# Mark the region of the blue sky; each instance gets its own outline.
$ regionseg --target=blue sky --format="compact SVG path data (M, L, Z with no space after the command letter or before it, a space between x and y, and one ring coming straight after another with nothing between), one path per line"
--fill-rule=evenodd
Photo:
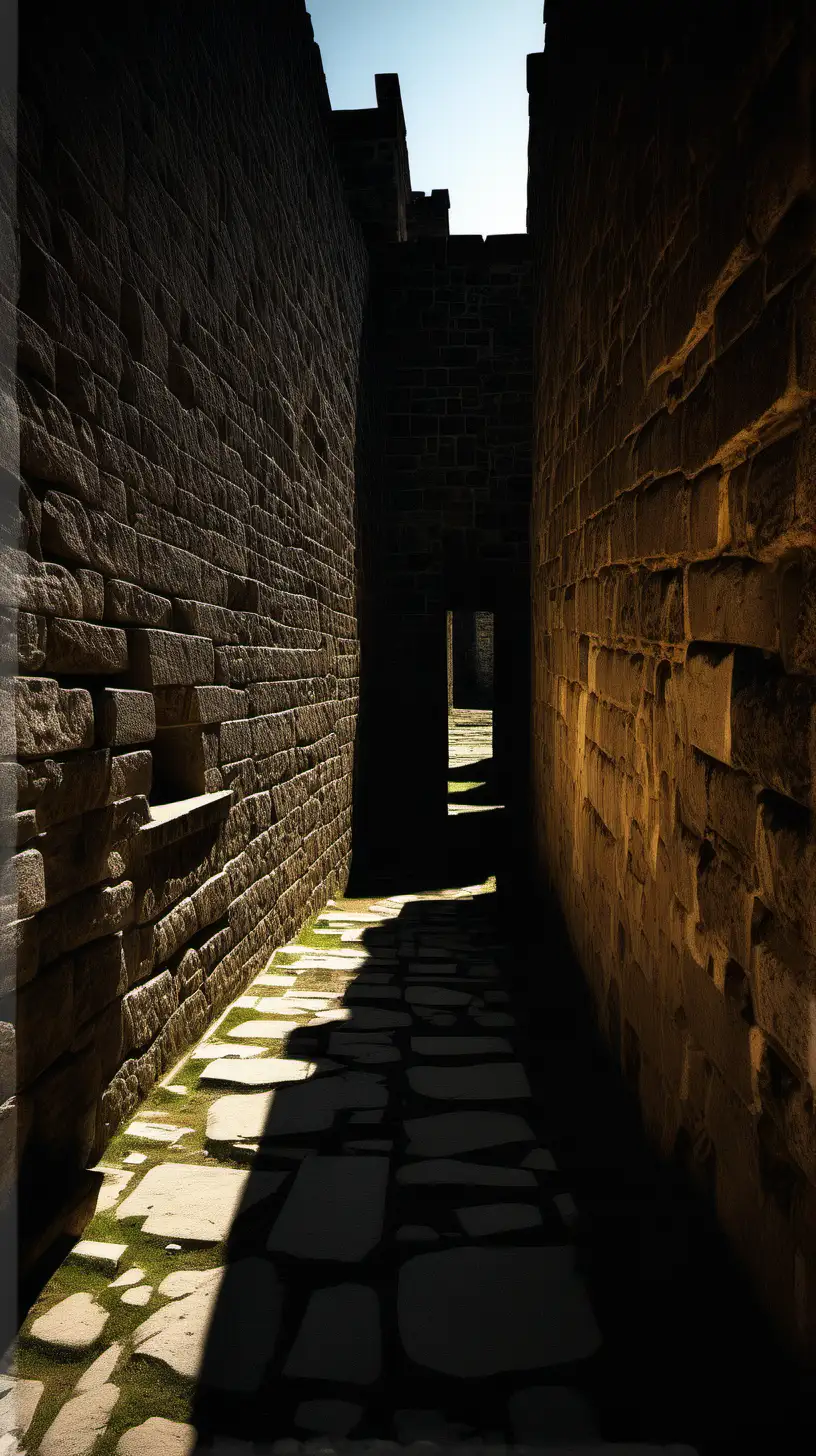
M320 46L332 104L335 110L375 106L374 73L397 72L400 76L413 188L425 192L447 186L451 197L450 227L454 234L487 234L526 231L527 129L526 55L544 48L543 0L306 0L316 39Z

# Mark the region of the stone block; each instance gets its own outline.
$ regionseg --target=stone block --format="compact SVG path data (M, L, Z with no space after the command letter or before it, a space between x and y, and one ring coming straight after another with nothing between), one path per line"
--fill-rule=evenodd
M695 564L689 568L686 583L686 601L688 632L692 640L741 644L773 652L779 651L781 615L781 574L754 561L727 558L715 562Z
M79 750L93 745L93 712L91 696L85 689L65 689L49 678L10 679L10 689L13 696L17 751L20 758L33 758Z
M10 899L11 919L24 918L35 914L44 907L46 899L45 890L45 881L42 856L39 850L30 848L12 856L10 862Z
M210 640L174 632L146 628L136 629L129 633L131 652L131 677L135 686L149 688L213 682L214 675L214 659L213 646Z
M42 912L40 927L40 954L42 963L46 963L88 942L114 933L131 923L134 910L134 887L132 881L124 880L117 884L84 890L61 904Z
M121 747L150 742L154 739L156 732L156 718L153 695L145 691L107 688L95 702L96 735L99 742L109 747Z
M109 779L107 793L103 802L112 803L116 800L142 795L149 796L151 791L153 774L153 762L151 752L146 749L127 753L112 754L109 763Z
M25 1088L58 1059L70 1046L74 1033L73 969L70 963L61 962L43 970L18 991L16 1011L18 1069L18 1085Z
M752 948L750 975L754 1011L757 1025L769 1035L812 1086L816 1087L816 962L795 938L784 936L777 924L772 922Z
M756 783L746 774L733 771L713 762L710 766L708 778L708 824L715 833L734 847L750 862L754 854L758 808Z
M36 560L24 552L7 547L0 565L0 593L4 605L16 606L24 610L49 616L80 617L83 611L82 595L76 578L65 566Z
M690 492L685 476L678 474L656 482L637 497L637 513L636 536L638 557L642 560L668 558L682 556L688 552L690 540Z
M731 705L734 663L734 653L719 647L702 648L693 643L688 649L684 665L673 674L666 686L667 701L676 709L678 730L685 741L711 756L727 764L731 762Z
M156 595L126 581L108 580L105 584L105 600L104 615L107 620L116 623L164 629L172 628L172 604L168 598Z
M682 996L688 1031L718 1069L726 1082L747 1107L753 1104L750 1039L750 1026L738 1009L717 987L705 970L685 951L682 962Z
M808 953L816 953L816 900L813 895L816 871L816 838L809 824L809 816L780 801L763 803L760 808L756 846L756 860L761 900L778 916L781 930L800 940Z
M46 666L49 672L68 674L118 673L126 671L128 666L128 638L122 629L97 625L89 622L71 619L53 618L49 625L46 655Z
M641 655L601 648L596 655L590 654L589 665L589 688L623 708L630 709L638 705L643 687L644 659Z
M143 1048L153 1040L178 1006L178 993L172 976L166 970L130 991L123 997L122 1010L125 1055Z
M66 560L96 569L108 576L138 578L138 535L130 526L100 511L88 509L77 500L58 491L50 490L46 494L42 507L42 538L45 549Z
M79 567L76 572L76 577L82 596L82 617L90 621L101 621L104 617L105 587L104 579L100 573Z
M728 853L726 846L719 842L715 848L708 840L699 862L697 891L700 919L705 929L717 937L740 966L747 967L750 961L751 927L754 905L754 892L752 882L752 867L741 862L738 856Z
M816 685L806 679L770 672L756 664L754 673L743 673L732 697L731 714L732 761L761 783L806 805L812 803L816 749Z

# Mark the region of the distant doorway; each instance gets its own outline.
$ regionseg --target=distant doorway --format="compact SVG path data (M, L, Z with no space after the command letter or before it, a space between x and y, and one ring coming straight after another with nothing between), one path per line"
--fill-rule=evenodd
M448 613L448 710L459 709L492 710L494 699L494 617L492 612L455 610Z
M448 815L475 814L484 826L500 806L496 797L493 751L494 657L494 617L491 611L454 610L447 613L448 645L448 701L449 723Z

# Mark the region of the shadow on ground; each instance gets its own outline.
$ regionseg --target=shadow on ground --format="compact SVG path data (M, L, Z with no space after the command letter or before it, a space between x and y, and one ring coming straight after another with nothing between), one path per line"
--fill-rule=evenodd
M372 961L345 990L345 1021L300 1028L289 1037L286 1056L315 1060L325 1068L312 1080L277 1090L266 1126L259 1128L247 1194L228 1243L231 1266L215 1311L193 1416L203 1443L228 1436L265 1441L314 1435L303 1415L318 1401L335 1437L535 1444L597 1440L688 1443L703 1456L766 1456L813 1432L811 1391L777 1346L729 1256L708 1207L683 1172L657 1159L644 1138L636 1107L596 1033L591 1008L554 907L488 896L457 902L427 901L405 905L395 921L366 930L362 944ZM510 1000L497 1015L516 1018L501 1030L526 1068L533 1098L447 1102L420 1095L409 1073L435 1058L417 1055L412 1039L474 1034L466 1008L451 1003L437 1021L413 1019L390 989L417 984L434 964L419 949L456 945L456 978L467 982L495 953ZM406 1120L475 1107L485 1131L453 1157L505 1171L507 1186L405 1185L398 1172L411 1162ZM543 1289L532 1324L491 1284L491 1262L499 1250L538 1251L569 1246L590 1304L580 1312L562 1288ZM429 1292L431 1323L444 1326L438 1369L412 1358L406 1326L423 1321L402 1284L406 1264L472 1249L472 1275L455 1300ZM464 1234L456 1212L520 1198L538 1207L539 1225L485 1236ZM257 1201L256 1179L293 1166L285 1148L307 1150L312 1157L280 1193ZM489 1124L497 1109L529 1124L528 1141L495 1142ZM487 848L493 826L480 823L462 840L460 870ZM550 1151L555 1162L521 1178L525 1190L512 1186L531 1147ZM246 1262L271 1252L278 1282L256 1282ZM346 1059L338 1051L337 1031L358 1043L357 1055ZM486 1064L483 1056L436 1059L461 1066ZM551 1352L546 1362L527 1358L544 1340ZM460 824L445 849L452 865ZM399 1230L426 1229L413 1243ZM226 1372L238 1389L219 1390ZM452 983L441 971L427 985ZM355 1164L349 1183L340 1164Z

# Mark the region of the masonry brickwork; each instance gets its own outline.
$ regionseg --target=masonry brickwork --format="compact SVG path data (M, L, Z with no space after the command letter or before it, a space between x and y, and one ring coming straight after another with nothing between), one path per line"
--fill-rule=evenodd
M811 1352L816 1326L816 959L814 795L816 540L816 250L813 11L803 4L689 5L667 23L670 7L550 0L545 53L530 58L530 212L537 289L534 481L531 532L534 658L534 826L539 870L559 898L603 1023L660 1147L687 1160L711 1189L723 1225L785 1333Z
M530 489L531 353L532 281L528 238L512 236L422 238L375 250L374 314L383 416L383 457L374 512L380 527L372 565L377 613L362 650L370 665L362 693L375 692L380 714L380 729L372 729L368 771L376 781L387 769L377 750L400 764L399 780L390 785L388 802L372 791L363 842L393 848L395 839L432 843L443 833L447 812L447 611L454 609L494 611L496 624L496 746L509 800L522 807L528 703L528 524Z
M224 7L210 0L128 8L91 3L76 16L45 0L21 15L18 178L20 294L3 298L7 324L18 327L19 507L0 573L4 627L3 785L16 799L16 846L5 907L2 1117L6 1187L12 1176L15 1114L25 1260L73 1223L86 1169L155 1081L309 915L347 883L353 808L363 844L394 843L394 827L368 812L394 779L392 676L375 665L390 653L411 707L405 753L428 691L428 622L438 626L440 700L429 803L443 824L447 757L444 657L446 596L436 539L441 528L471 565L487 546L487 575L526 560L531 382L529 263L525 239L447 241L448 194L412 192L398 77L378 76L376 108L334 114L303 0ZM358 726L361 638L368 649L368 698Z
M16 616L19 665L3 694L6 763L17 784L16 913L4 927L17 951L17 1132L24 1202L47 1204L58 1178L93 1160L123 1117L280 943L345 882L350 851L351 765L358 696L355 564L355 440L361 333L370 264L360 228L350 214L330 136L330 110L320 59L302 3L241 7L225 25L223 6L197 3L154 7L153 25L128 30L116 7L93 6L34 35L42 4L22 16L18 196L21 258L18 395L22 477L18 546L4 555L2 581L7 643Z

